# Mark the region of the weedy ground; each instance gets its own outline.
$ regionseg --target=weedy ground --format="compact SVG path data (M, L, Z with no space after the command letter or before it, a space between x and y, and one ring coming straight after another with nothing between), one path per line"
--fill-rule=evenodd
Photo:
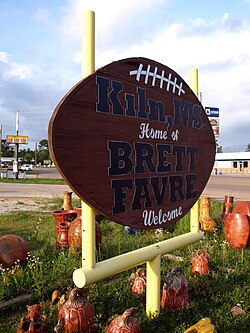
M140 307L136 317L143 333L181 333L204 317L210 317L218 332L223 333L245 333L250 331L250 249L238 250L231 248L225 240L223 225L220 215L223 203L211 201L211 214L217 225L215 233L205 233L203 240L172 253L175 256L181 257L181 262L163 255L161 262L161 283L169 271L175 266L182 266L189 283L190 302L185 308L178 312L172 312L168 310L162 310L156 318L148 318L145 313L146 296L137 298L132 295L131 288L128 281L130 274L135 271L136 267L91 285L89 299L95 310L95 332L101 333L106 331L109 324L113 318L133 306ZM60 208L62 201L58 200L44 200L40 203L41 211L17 211L0 214L0 235L15 234L24 238L28 243L30 250L26 263L18 263L11 269L0 268L0 304L21 295L29 294L30 298L27 304L42 303L42 311L46 316L48 332L52 332L57 322L57 309L51 305L51 297L53 290L59 289L60 293L68 296L69 292L74 286L72 275L73 271L81 266L81 253L74 255L68 250L57 252L55 246L56 240L55 221L51 212ZM122 226L103 218L99 220L102 232L102 241L96 255L98 261L104 260L114 256L189 232L189 224L190 218L188 214L175 224L165 229L162 234L151 231L141 231L133 235L125 234ZM14 333L22 317L27 315L26 304L9 306L0 310L0 332ZM209 254L210 272L208 276L194 276L191 271L191 256L193 252L200 249L205 249ZM234 305L245 311L243 315L233 316L231 310ZM79 201L73 204L79 207Z

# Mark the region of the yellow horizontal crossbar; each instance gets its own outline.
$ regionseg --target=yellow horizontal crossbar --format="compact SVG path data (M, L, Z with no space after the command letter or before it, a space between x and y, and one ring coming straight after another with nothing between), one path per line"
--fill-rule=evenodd
M161 242L120 255L100 262L95 265L92 269L84 268L84 267L77 269L73 272L73 280L76 286L80 288L95 282L99 281L123 271L133 267L141 264L145 262L154 260L157 256L165 254L181 248L198 241L202 239L203 235L201 231L197 233L190 232Z

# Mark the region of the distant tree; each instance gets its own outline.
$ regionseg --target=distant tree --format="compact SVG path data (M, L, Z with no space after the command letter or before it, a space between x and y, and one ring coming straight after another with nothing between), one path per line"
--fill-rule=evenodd
M36 154L36 161L43 164L44 160L51 160L51 159L48 146L48 140L44 139L38 143L38 150Z
M2 143L1 141L2 147L1 151L2 153L2 157L14 157L14 145L9 145L11 144L6 143L6 139L2 139Z
M38 150L48 150L48 140L44 139L42 140L38 143Z
M246 152L250 152L250 144L248 144L246 148Z
M23 161L26 162L30 163L34 158L35 156L35 152L29 148L28 149L24 149L19 151L19 158L22 158Z

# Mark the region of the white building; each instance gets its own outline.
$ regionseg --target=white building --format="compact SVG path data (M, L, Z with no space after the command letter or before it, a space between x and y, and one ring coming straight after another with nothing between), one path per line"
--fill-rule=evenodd
M216 173L216 172L229 173L249 173L250 171L250 152L235 152L233 153L216 153L215 159L214 168L213 172Z

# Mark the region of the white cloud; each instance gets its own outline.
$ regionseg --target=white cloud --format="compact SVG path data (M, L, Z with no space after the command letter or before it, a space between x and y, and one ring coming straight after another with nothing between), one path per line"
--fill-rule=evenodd
M0 73L3 78L19 83L18 87L14 86L6 86L5 90L7 98L14 101L14 93L19 89L16 105L51 105L56 104L67 90L81 78L81 71L80 66L82 59L81 47L82 33L81 27L83 10L93 10L95 14L96 44L96 68L101 67L113 61L129 57L144 57L153 59L170 67L183 77L185 81L189 82L189 70L193 67L199 68L199 88L203 95L203 105L220 107L221 123L221 144L226 146L231 139L230 133L234 132L234 143L248 140L239 136L234 129L243 136L243 130L250 121L250 114L248 110L249 91L250 43L250 27L247 18L241 19L227 9L219 18L215 14L212 19L208 20L205 13L192 17L190 8L190 15L186 15L187 19L181 19L170 11L168 5L173 0L129 0L120 2L116 0L66 0L62 8L58 8L59 17L54 17L49 6L35 12L33 19L40 23L39 30L43 25L47 35L48 41L44 38L43 50L36 49L36 56L33 63L18 61L18 57L13 51L15 58L6 52L0 52ZM12 99L8 93L6 89L12 89ZM236 111L239 116L235 117Z
M1 63L7 64L9 60L9 56L7 52L0 52L0 62L3 62Z

